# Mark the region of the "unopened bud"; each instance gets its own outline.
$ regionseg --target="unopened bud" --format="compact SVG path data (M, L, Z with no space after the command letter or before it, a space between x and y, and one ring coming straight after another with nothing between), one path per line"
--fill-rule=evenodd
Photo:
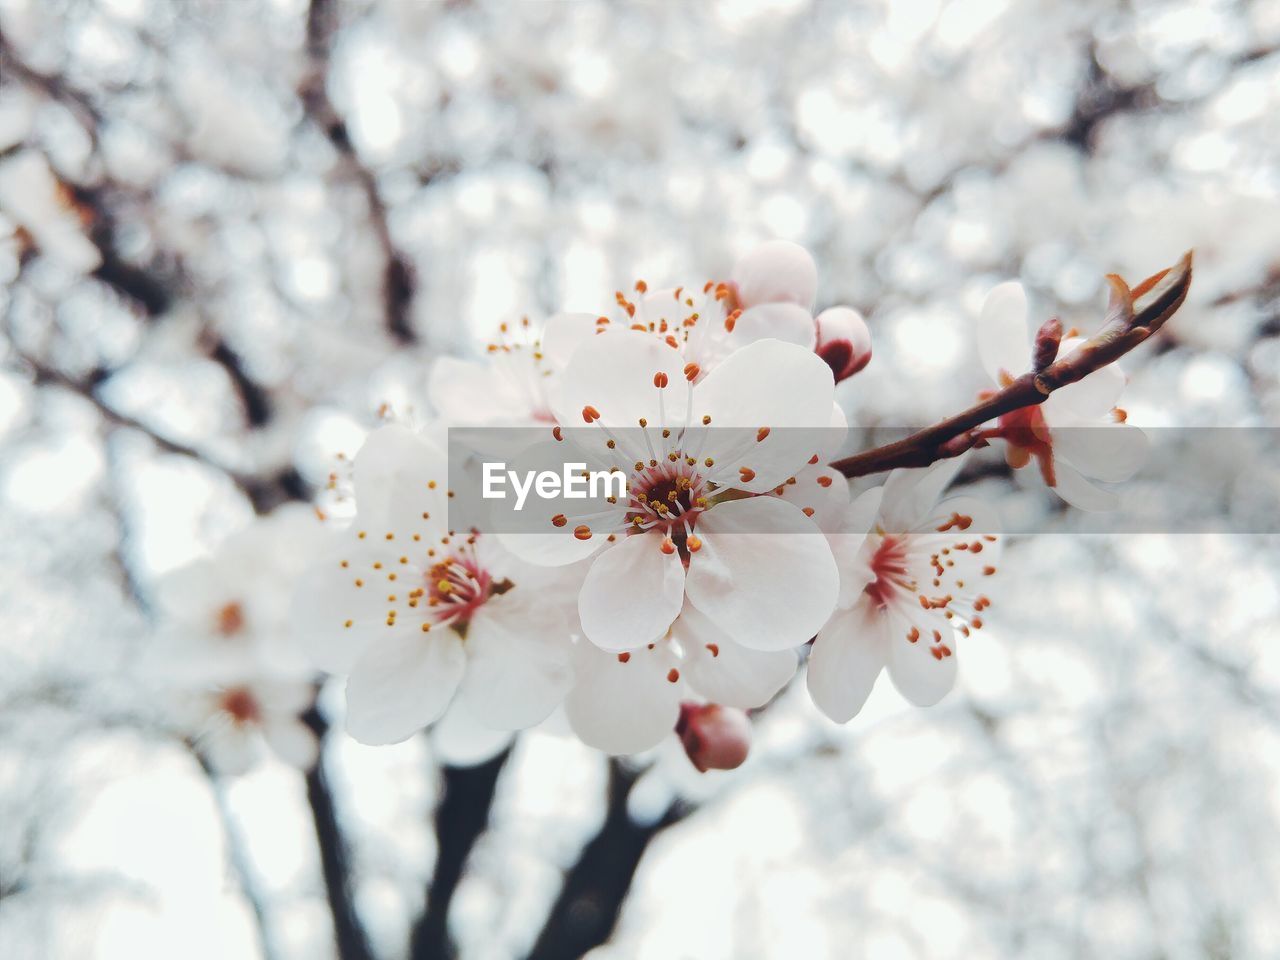
M834 307L822 312L816 319L816 353L831 367L836 383L849 378L863 369L870 362L872 355L871 335L865 321L857 311L847 307Z
M1038 373L1053 363L1057 356L1063 333L1063 328L1060 320L1056 317L1048 320L1040 328L1035 337L1033 352L1033 370Z
M702 773L712 769L729 770L738 767L745 761L750 748L751 730L749 719L744 711L715 704L698 704L686 703L682 705L676 731L692 764Z

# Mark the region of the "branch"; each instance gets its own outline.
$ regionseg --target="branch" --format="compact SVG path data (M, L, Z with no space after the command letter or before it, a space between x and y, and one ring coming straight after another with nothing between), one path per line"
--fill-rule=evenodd
M509 748L489 761L474 767L446 766L443 772L443 794L436 811L435 823L438 851L424 911L412 931L409 957L413 960L444 960L458 955L448 932L448 916L453 896L460 881L470 852L487 827L499 776L510 754Z
M1042 403L1054 391L1077 381L1122 357L1159 330L1184 302L1192 279L1192 252L1187 252L1178 264L1152 276L1131 290L1116 274L1107 276L1113 291L1103 328L1071 354L1036 371L1027 372L998 391L961 412L901 440L838 460L830 465L850 479L903 467L925 467L941 459L955 456L979 444L983 439L973 431L980 425L1014 411Z
M566 875L563 886L527 960L576 960L593 948L607 942L613 932L640 862L649 844L658 834L687 817L693 808L677 801L654 823L636 824L627 813L628 797L639 775L611 758L609 770L608 804L604 821L598 832L584 847L578 860Z
M370 223L384 259L382 290L384 325L391 336L402 345L417 343L418 335L413 326L410 311L416 281L410 261L395 246L388 224L388 210L379 193L375 176L361 161L352 143L344 121L328 96L326 85L333 35L336 30L337 12L332 0L311 0L308 11L306 32L308 68L298 91L306 114L319 128L339 155L342 173L357 183L365 197Z
M331 787L325 771L323 756L323 741L329 727L328 721L313 707L302 716L303 722L313 731L322 747L320 758L306 776L307 795L316 834L327 898L333 922L337 956L342 960L373 960L373 954L355 905L351 882L352 874L344 835L340 825Z

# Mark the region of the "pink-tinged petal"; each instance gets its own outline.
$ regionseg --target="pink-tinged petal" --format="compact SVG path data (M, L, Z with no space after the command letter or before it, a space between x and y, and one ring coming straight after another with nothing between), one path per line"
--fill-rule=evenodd
M469 713L481 723L499 729L515 730L530 727L544 720L561 702L573 681L570 660L571 642L567 612L527 594L520 586L491 599L472 616L466 635L467 669L459 691Z
M290 628L308 659L320 669L331 673L344 674L350 671L369 643L409 624L386 627L388 609L387 594L373 575L373 563L395 562L384 547L370 541L360 541L352 534L339 550L321 560L301 577L296 587L289 615Z
M985 300L978 320L977 335L980 358L984 368L993 381L1000 383L1003 375L1015 378L1028 371L1031 363L1030 350L1030 334L1027 323L1028 310L1025 292L1018 282L1006 282L994 287Z
M819 632L810 653L806 680L811 699L824 714L837 723L846 723L861 710L888 658L887 619L870 602L864 601L838 613Z
M664 538L655 532L623 537L602 551L592 563L579 594L579 612L584 633L591 642L604 650L617 651L641 647L664 636L674 619L679 615L684 599L685 573L678 553L665 554L661 547Z
M1066 502L1076 508L1090 512L1107 512L1117 509L1120 501L1118 495L1110 491L1094 486L1076 469L1064 460L1055 459L1054 470L1056 483L1052 489Z
M632 330L616 330L587 339L575 350L565 369L555 412L558 420L566 426L582 426L591 421L615 428L636 428L643 417L653 428L662 423L678 426L684 422L688 392L683 368L685 362L681 353L649 333ZM664 377L667 386L660 388L654 384L657 375Z
M701 517L695 532L702 546L691 558L686 585L690 602L739 643L756 650L785 650L809 641L832 612L837 598L839 578L830 547L815 525L796 507L772 496L719 503Z
M783 688L795 673L798 660L793 650L769 651L751 650L737 643L692 605L688 604L673 626L671 635L679 643L684 655L684 677L699 695L711 702L744 709L761 707Z
M1119 401L1126 383L1125 375L1117 365L1111 364L1095 371L1081 380L1054 391L1044 402L1041 408L1047 423L1052 426L1084 419L1099 419L1106 418ZM1066 356L1065 347L1062 355Z
M869 363L872 356L872 341L870 332L860 312L847 307L834 307L822 312L814 319L817 332L816 353L830 366L837 383L859 372Z
M895 614L890 616L888 644L889 652L888 668L891 680L903 697L916 706L929 707L941 700L954 686L956 675L955 639L949 622L936 611L913 611L910 619ZM906 637L913 628L920 631L914 643ZM935 631L941 639L934 638Z
M1150 442L1146 434L1137 427L1121 423L1094 422L1052 429L1051 434L1055 463L1066 461L1085 476L1106 482L1119 482L1129 479L1143 465L1149 452Z
M758 245L737 261L732 272L732 278L737 288L739 302L745 308L759 304L783 302L796 304L809 311L812 307L817 287L817 269L813 259L803 247L789 241L775 240Z
M565 713L574 732L587 745L612 754L629 754L651 749L672 733L677 720L684 685L679 673L678 662L666 643L622 653L605 652L588 643L578 643L575 652L575 683L565 702Z
M289 717L269 721L263 725L263 734L267 744L283 762L299 770L308 771L314 767L319 755L319 744L313 732L297 718Z
M833 415L834 385L829 368L809 350L772 340L762 340L736 351L717 366L693 392L693 421L710 416L709 432L701 449L715 461L714 476L737 488L758 493L768 492L803 468L827 439Z
M417 630L388 630L389 636L372 644L353 669L347 685L347 730L357 740L368 745L381 745L403 741L441 716L452 698L464 673L466 660L462 639L452 629L437 627L427 634Z

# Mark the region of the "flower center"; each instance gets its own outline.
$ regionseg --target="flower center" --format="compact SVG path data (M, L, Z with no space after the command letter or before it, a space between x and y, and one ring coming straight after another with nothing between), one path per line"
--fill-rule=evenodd
M468 551L450 555L430 567L425 574L427 605L435 615L437 621L457 627L468 623L473 614L496 592L501 593L510 587L509 581L495 585L489 572L480 566L473 552Z
M885 535L882 539L871 560L871 568L875 578L863 590L881 610L887 608L895 593L910 592L915 590L914 582L908 575L908 546L905 538Z
M229 716L235 725L240 726L261 722L261 708L256 698L249 689L242 687L227 689L221 696L219 706L222 711Z
M1001 416L998 421L998 435L1004 438L1009 446L1007 457L1009 464L1016 469L1027 465L1033 457L1037 460L1046 486L1056 486L1051 436L1040 407L1032 406L1019 409Z

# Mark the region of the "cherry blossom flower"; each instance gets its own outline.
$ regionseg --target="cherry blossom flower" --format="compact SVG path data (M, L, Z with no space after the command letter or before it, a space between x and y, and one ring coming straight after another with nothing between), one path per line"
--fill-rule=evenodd
M224 665L215 681L194 690L186 690L180 685L172 691L174 707L183 727L190 731L194 745L218 773L236 775L249 771L270 751L284 762L301 770L308 770L316 764L319 749L316 735L299 717L315 700L315 686L308 681L281 679L262 674L253 666L242 661L236 665Z
M558 420L588 424L554 431L570 452L538 451L560 460L586 459L595 469L620 471L627 476L627 499L611 498L600 513L569 516L558 499L524 509L521 532L503 534L512 550L532 561L555 565L595 555L580 592L578 607L585 636L605 651L631 650L661 640L687 601L740 644L759 650L781 650L808 641L833 608L838 579L828 544L800 508L780 498L761 496L787 481L815 457L818 435L831 421L834 389L830 369L808 349L774 340L761 340L735 351L706 377L677 350L644 332L621 331L590 339L578 348L564 374Z
M398 742L440 717L457 693L475 719L499 729L518 729L540 722L558 705L569 682L569 598L561 602L545 571L531 570L512 558L491 537L448 530L444 454L432 441L393 424L373 432L354 460L353 477L357 514L338 548L307 573L294 600L293 625L320 667L332 673L347 675L347 728L356 739L371 744Z
M897 690L914 705L929 706L941 699L955 683L957 641L983 625L982 613L991 602L984 591L997 569L1001 545L992 508L972 498L961 497L937 502L964 458L952 458L924 470L895 470L881 487L870 489L853 501L847 512L844 532L831 537L842 575L837 611L817 635L809 661L807 683L813 701L828 717L843 724L859 712L881 670L886 667Z
M1125 384L1124 374L1116 363L1100 368L1079 381L1054 391L1043 403L1001 416L995 433L1007 442L1007 461L1016 469L1036 460L1044 480L1065 502L1084 510L1111 510L1119 503L1116 495L1090 484L1089 478L1107 482L1127 480L1143 464L1149 443L1144 432L1126 423L1124 412L1116 407ZM1031 368L1033 347L1025 292L1020 284L1011 282L996 286L986 298L978 322L978 345L983 367L1000 388ZM1058 356L1068 356L1086 341L1070 335L1060 346Z
M793 650L754 650L736 641L690 602L684 608L662 637L633 651L609 652L585 641L575 644L575 681L565 700L565 713L574 732L586 744L614 754L635 753L652 748L669 736L681 716L681 703L696 698L743 710L764 706L794 675L798 661Z
M553 398L558 378L577 344L597 330L595 315L579 313L559 313L548 319L540 331L536 331L527 317L515 324L501 324L498 338L486 346L486 359L478 362L443 356L434 363L428 383L428 395L437 413L454 426L526 426L551 423Z
M710 281L697 288L681 287L652 292L644 281L636 282L634 297L617 291L614 316L597 318L599 333L618 329L647 331L681 352L686 362L696 366L699 379L706 376L734 351L762 339L775 339L813 350L816 335L811 310L816 288L816 267L807 251L792 242L772 241L753 248L733 268L731 281Z
M228 537L212 554L160 577L152 593L158 636L152 651L154 658L197 675L209 665L240 654L259 661L265 668L309 680L312 672L292 636L288 620L293 585L317 551L323 550L331 535L310 507L289 503Z

